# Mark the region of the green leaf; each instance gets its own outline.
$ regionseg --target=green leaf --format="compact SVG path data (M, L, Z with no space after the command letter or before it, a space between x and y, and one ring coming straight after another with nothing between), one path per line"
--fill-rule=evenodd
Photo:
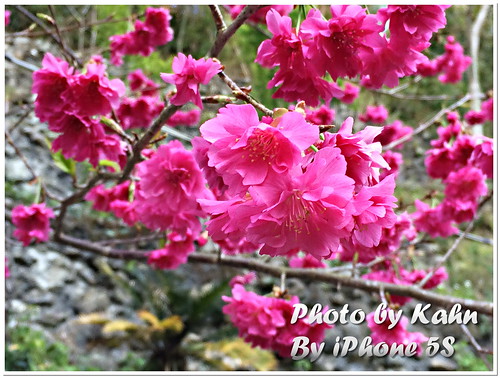
M121 169L118 163L113 161L107 160L100 160L99 162L99 166L106 166L111 167L116 171L114 172L119 172Z
M75 176L76 170L76 162L72 159L67 159L63 156L61 151L57 151L59 152L52 153L52 157L56 166L66 173L70 174L71 176Z

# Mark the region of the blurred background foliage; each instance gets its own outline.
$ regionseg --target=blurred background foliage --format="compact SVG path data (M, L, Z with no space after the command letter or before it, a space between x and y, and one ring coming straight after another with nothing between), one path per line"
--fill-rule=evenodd
M221 309L222 305L221 294L229 294L228 280L220 280L193 293L193 287L178 284L184 279L181 272L155 271L144 265L131 262L127 265L127 280L108 267L102 269L116 285L123 287L133 299L132 308L144 315L138 319L110 319L94 314L87 314L86 322L103 326L102 334L107 343L137 343L138 334L146 335L135 348L150 348L153 352L148 360L138 354L131 354L121 370L146 370L183 369L187 356L218 370L274 370L278 362L272 353L251 349L237 337L237 330L225 322ZM169 5L175 37L172 42L159 48L150 57L126 56L122 67L109 67L110 74L126 80L126 73L139 68L160 84L164 84L159 78L159 72L171 72L172 58L179 50L196 58L203 57L211 47L216 35L213 19L207 5ZM144 13L146 5L55 6L56 18L61 28L67 28L84 23L97 25L83 29L74 28L64 33L66 42L86 60L95 54L101 54L109 60L109 36L126 33L133 28L133 21ZM426 78L404 90L404 95L448 95L449 101L407 101L374 91L362 90L360 97L349 108L334 98L330 106L337 110L337 123L346 115L358 116L368 105L383 104L390 110L389 122L397 118L414 128L468 92L470 76L467 71L462 81L455 85L440 83L436 77ZM275 71L261 67L254 61L258 45L269 36L264 25L244 24L225 47L219 57L227 72L239 85L252 88L252 95L269 108L289 106L283 100L271 98L274 90L265 88ZM96 370L81 359L70 356L66 346L58 342L49 342L41 332L30 327L29 320L7 331L6 370ZM447 266L450 280L438 289L440 293L481 300L493 300L493 265L492 246L464 240ZM423 197L431 190L441 188L437 181L423 180L422 158L429 141L437 136L433 126L419 138L412 140L405 148L405 176L395 192L403 207L412 210L413 199ZM431 47L425 52L431 59L443 53L446 36L453 35L463 45L466 55L470 50L470 28L479 10L479 6L458 6L447 9L448 26L433 37ZM481 33L479 57L480 84L484 93L493 87L493 12L490 11ZM485 366L464 341L457 345L455 358L463 370L481 370ZM12 13L7 33L20 32L30 29L30 33L41 32L11 6L6 6ZM490 207L478 222L475 232L486 237L491 237L493 228L492 212ZM5 194L22 202L32 201L7 181ZM26 7L33 13L50 14L47 5L31 5ZM310 370L314 368L306 360L287 366L297 370ZM454 240L441 238L438 242L438 251L446 251ZM175 319L173 328L157 326L164 320ZM486 123L485 134L491 137L493 133L492 123ZM295 22L300 11L297 7L290 15ZM204 327L204 339L193 337ZM226 23L231 22L228 13L221 7ZM457 110L463 115L470 105L466 104ZM328 5L318 7L329 17ZM375 13L379 6L368 5L370 12ZM492 327L483 329L483 334L492 334ZM203 115L204 119L213 115L207 106L208 114ZM399 84L414 80L405 77ZM84 213L89 211L88 206L82 208ZM109 18L112 22L98 23ZM103 219L110 215L100 214Z

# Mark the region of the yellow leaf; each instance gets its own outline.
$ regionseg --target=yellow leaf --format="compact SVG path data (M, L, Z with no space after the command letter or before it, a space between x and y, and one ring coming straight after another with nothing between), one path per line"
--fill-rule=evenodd
M140 326L127 320L115 320L109 322L103 327L102 332L105 334L107 334L120 331L125 331L136 330L140 328Z
M104 324L108 322L109 320L103 313L99 313L95 312L96 313L80 314L78 318L78 323L83 324Z
M152 327L156 328L160 328L160 322L158 318L153 314L145 310L141 310L137 313L140 318L148 322Z
M161 329L166 330L172 331L176 333L180 333L184 330L184 325L179 315L173 315L173 316L163 319L160 324Z
M254 348L240 338L225 340L217 342L209 342L205 343L206 348L203 354L203 358L208 362L213 364L219 368L226 370L244 370L248 369L260 371L268 371L275 370L277 365L277 360L272 352L258 348Z

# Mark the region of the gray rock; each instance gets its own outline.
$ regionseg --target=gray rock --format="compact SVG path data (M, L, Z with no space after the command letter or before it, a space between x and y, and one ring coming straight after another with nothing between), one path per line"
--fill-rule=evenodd
M457 369L457 365L456 362L449 358L446 358L442 356L438 355L432 358L431 357L430 363L429 370L438 371L453 371Z
M103 289L92 287L90 287L85 293L82 297L80 303L77 303L76 306L77 310L81 313L87 313L99 311L105 311L110 304L109 294Z
M5 161L5 174L6 180L17 181L27 181L32 179L33 177L22 161L23 160L17 159L9 159Z

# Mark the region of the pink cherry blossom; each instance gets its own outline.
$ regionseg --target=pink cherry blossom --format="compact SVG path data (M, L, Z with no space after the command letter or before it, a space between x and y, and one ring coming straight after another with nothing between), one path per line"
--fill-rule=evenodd
M353 204L355 209L353 214L355 225L353 235L353 239L363 246L370 247L378 245L380 241L383 228L388 228L393 226L396 220L396 216L391 208L397 207L396 203L397 199L393 195L395 187L394 176L387 176L385 179L373 186L365 186L355 195Z
M188 111L177 111L168 119L166 123L171 126L181 126L179 125L188 126L197 126L200 120L201 112L200 110L196 108Z
M482 124L486 119L484 113L480 111L470 110L464 115L464 119L466 120L469 125Z
M6 278L10 277L10 273L7 263L7 258L5 258L5 273L4 277Z
M299 302L299 298L293 295L289 300L264 296L248 291L241 284L235 284L232 289L232 297L223 296L222 299L227 303L223 308L223 312L228 315L231 321L238 329L239 336L249 343L254 347L259 347L276 351L283 357L290 357L291 349L294 338L298 336L308 337L311 342L320 343L324 338L324 331L332 327L325 323L317 324L310 324L302 318L292 325L291 318L294 310L293 305Z
M126 200L115 200L110 203L110 209L114 214L118 218L122 219L128 226L132 226L138 222L138 218L133 202Z
M331 256L338 248L340 239L349 235L353 226L352 215L353 209L351 204L354 181L345 175L346 163L338 148L328 147L320 150L316 153L312 162L305 167L304 172L289 176L282 175L266 181L262 186L249 188L250 194L264 203L267 208L256 214L247 230L247 239L256 243L265 243L259 253L273 255L285 255L295 249L299 249L319 259Z
M212 144L201 137L196 137L191 140L193 147L192 151L195 159L203 173L209 187L218 199L228 188L224 182L222 177L217 171L214 167L209 166L208 150Z
M382 180L389 175L394 175L395 180L399 174L399 170L403 163L403 157L401 153L390 151L392 150L387 150L381 155L391 168L389 169L380 169L380 180Z
M485 184L486 177L480 169L467 166L455 172L450 173L445 181L446 187L444 191L446 198L450 198L459 199L463 201L475 201L480 197L486 195L488 190L486 183Z
M4 18L5 20L5 27L9 25L10 21L11 12L9 10L5 10Z
M391 40L401 38L414 44L422 41L426 42L430 40L432 34L445 27L446 23L445 9L450 5L390 5L385 8L381 8L377 13L380 19L385 24L386 20L390 20L390 24Z
M99 120L86 117L81 118L73 115L65 114L57 121L57 127L52 127L52 131L63 132L52 142L52 151L61 151L66 158L72 158L77 161L84 161L88 159L93 166L97 167L100 160L108 160L117 162L122 168L126 160L126 145L116 134L106 134L104 127Z
M367 106L366 111L365 113L359 115L359 119L363 122L368 123L382 124L383 123L387 120L389 113L388 115L388 110L383 106L385 105L381 105L377 106Z
M373 140L376 142L380 142L384 147L392 142L412 133L413 132L413 128L409 126L405 126L400 120L396 120L391 124L387 125L383 127L382 132ZM396 149L400 149L403 147L403 143L402 143L395 146Z
M70 67L68 63L56 57L49 53L46 53L42 61L42 68L33 73L33 83L32 92L38 95L35 101L35 115L43 122L49 122L55 118L58 118L59 114L69 106L62 100L62 95L70 86L74 70Z
M155 118L160 114L164 106L163 102L158 97L144 96L137 98L132 98L124 97L116 111L116 114L120 122L120 125L126 130L132 128L141 128L150 126Z
M256 280L257 277L255 271L254 273L253 271L243 275L238 275L234 277L230 280L229 285L231 288L238 284L243 286L251 283Z
M158 269L175 269L182 264L186 263L190 253L194 252L194 239L191 230L187 230L187 232L183 234L173 232L168 235L168 244L166 244L164 248L150 252L148 258L148 263Z
M300 30L307 42L308 46L306 57L313 60L318 72L321 76L328 71L334 81L340 77L354 77L363 71L363 62L374 52L374 48L383 45L383 40L379 33L384 29L377 22L376 15L366 15L366 9L356 5L332 5L330 8L332 16L330 20L325 20L321 13L315 9L311 9L302 23Z
M458 229L452 225L453 221L446 217L446 214L444 213L442 203L433 209L427 204L417 199L415 200L416 212L412 214L414 221L415 228L419 231L426 232L432 237L446 237L459 233Z
M318 128L306 122L302 114L295 112L288 112L281 117L276 127L261 123L243 130L235 130L234 134L227 137L221 138L213 143L208 152L210 166L214 166L222 175L225 179L230 175L241 175L242 186L262 184L268 175L274 172L280 174L292 169L301 160L301 152L316 142L319 137ZM201 132L203 137L216 133L221 135L229 130L224 128L226 124L225 115L221 112L218 116L202 125ZM256 112L251 105L234 105L233 112L238 112L238 108L243 107L256 114L251 119L257 118Z
M212 77L222 70L220 63L212 59L206 59L202 58L195 61L191 55L187 56L180 52L173 60L172 67L174 74L161 73L160 76L165 82L176 85L177 92L170 100L171 103L179 106L191 101L202 110L203 107L199 91L199 84L207 85Z
M373 312L367 315L367 324L371 331L372 343L377 344L382 342L387 344L389 347L394 344L401 345L401 344L406 346L413 342L417 343L418 346L416 350L417 355L422 355L422 343L428 340L428 337L418 332L408 332L406 328L407 328L409 321L407 317L403 315L397 324L393 328L389 329L390 323L388 314L386 314L386 321L378 325L374 320L375 316ZM388 309L387 308L386 312L395 310Z
M325 140L315 144L320 149L330 146L334 146L339 148L347 163L347 170L346 175L354 179L358 189L362 186L376 184L379 180L379 172L378 168L390 168L381 155L382 148L380 143L374 142L374 138L381 132L381 128L377 127L369 126L353 135L352 130L354 121L352 117L348 117L342 124L338 133L324 133Z
M305 48L301 37L292 27L292 21L290 17L280 15L276 10L272 9L266 14L267 27L273 35L272 39L263 41L258 49L255 61L265 67L271 68L277 66L278 70L268 85L268 89L273 87L282 86L273 94L273 98L282 98L289 102L304 100L308 106L317 106L319 102L318 97L323 98L328 104L333 96L342 96L342 92L335 83L328 82L320 78L315 69L315 65L305 57Z
M162 8L146 8L146 18L145 23L137 19L134 25L134 30L121 35L115 35L110 37L111 62L115 65L119 65L123 64L123 55L138 55L149 56L157 46L163 45L169 42L173 39L173 30L170 26L171 15L168 9Z
M457 83L462 80L463 71L464 73L470 65L473 60L468 56L464 55L463 47L457 42L453 36L448 36L444 55L437 58L437 66L439 71L444 73L437 78L444 83Z
M111 210L110 206L113 201L118 200L125 200L129 199L130 181L129 180L110 188L106 188L103 184L93 187L86 195L84 198L87 201L93 201L93 209L106 212Z
M480 169L489 179L493 178L493 140L490 138L484 137L482 143L476 145L472 154L470 158L469 163Z
M360 90L359 87L347 82L344 87L343 92L341 97L338 97L340 101L347 104L351 104L359 95Z
M481 105L481 111L484 115L485 116L485 120L489 121L493 121L494 113L494 109L493 98L489 98L488 100L484 101Z
M136 69L138 70L133 71L128 74L127 78L130 84L130 89L133 91L140 91L142 96L154 96L158 95L158 91L159 85L152 80L145 76L141 69Z
M22 242L24 246L28 246L32 241L39 242L44 242L49 239L50 225L50 219L55 217L52 209L46 206L45 203L40 203L29 206L17 205L12 211L12 222L16 228L13 234L15 238Z
M289 262L289 266L293 268L325 268L328 266L323 262L310 255L306 255L302 257L295 257L291 258Z
M293 9L294 5L286 5L277 5L267 6L263 7L255 12L249 19L251 22L266 24L266 14L272 9L281 15L284 16L288 15ZM223 5L229 12L232 19L235 19L241 12L245 7L245 5Z
M378 257L385 256L399 249L404 236L408 240L413 240L416 236L416 232L411 219L407 213L404 213L397 216L393 227L383 228L380 240L377 246L371 247L365 247L351 238L341 240L342 247L339 251L338 258L342 261L353 261L354 255L357 254L357 261L364 263L368 263Z
M125 87L123 83L120 79L115 79L109 80L105 75L106 66L103 64L88 64L86 73L75 76L69 88L61 95L63 100L71 104L74 112L79 115L84 116L90 116L100 114L104 115L109 113L113 107L118 105L120 97L124 95L125 91Z
M306 109L306 118L305 116L306 121L316 125L332 125L335 118L335 110L330 108L324 105L316 109Z
M205 182L201 171L195 161L191 151L187 151L179 141L175 140L165 145L161 145L153 156L148 160L144 161L137 165L137 175L140 180L137 185L135 193L134 206L139 220L145 224L148 228L165 230L170 229L180 233L185 233L187 229L191 229L193 234L199 232L201 226L197 217L204 215L197 203L197 199L204 198L212 198L211 194L205 187Z

